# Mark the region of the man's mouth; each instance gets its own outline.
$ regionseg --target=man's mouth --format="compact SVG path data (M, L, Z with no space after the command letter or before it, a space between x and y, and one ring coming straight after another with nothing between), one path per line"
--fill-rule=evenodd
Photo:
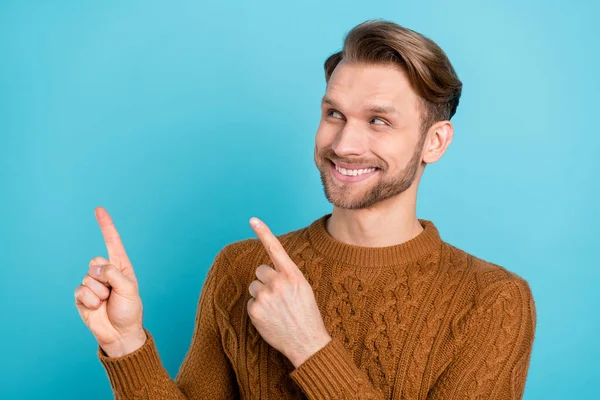
M336 163L330 160L332 171L332 175L338 180L342 182L347 182L351 183L358 182L362 181L374 175L380 168L366 165L354 165L342 163Z

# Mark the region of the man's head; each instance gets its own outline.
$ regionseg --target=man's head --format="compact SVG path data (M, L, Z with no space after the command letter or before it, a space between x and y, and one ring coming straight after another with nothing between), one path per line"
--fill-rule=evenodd
M327 89L321 105L322 113L315 144L315 162L320 171L327 199L337 207L351 209L368 208L381 201L402 193L418 181L425 165L439 159L449 144L453 133L450 119L456 111L461 93L462 85L445 53L433 41L411 30L388 21L367 21L353 28L345 37L343 49L329 57L324 64Z

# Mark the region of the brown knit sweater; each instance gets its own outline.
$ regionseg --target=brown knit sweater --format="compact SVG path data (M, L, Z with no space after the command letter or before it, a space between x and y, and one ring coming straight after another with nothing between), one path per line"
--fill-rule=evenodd
M326 327L333 340L296 369L286 358L262 339L247 315L248 286L255 278L255 270L261 264L272 264L259 239L250 239L227 245L217 256L208 274L201 293L191 345L175 379L171 379L162 365L152 337L148 331L148 341L132 354L110 359L99 347L98 355L105 368L117 399L319 399L517 399L522 397L529 364L536 321L534 304L528 282L503 268L475 257L443 241L433 223L420 219L424 230L416 237L402 244L381 248L369 248L344 244L331 237L325 230L325 215L306 228L279 236L280 241L311 284Z

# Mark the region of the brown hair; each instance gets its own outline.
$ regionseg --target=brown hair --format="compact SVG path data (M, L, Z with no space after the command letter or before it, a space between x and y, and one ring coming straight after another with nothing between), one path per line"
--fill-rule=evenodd
M433 123L443 120L449 120L455 114L459 101L462 89L462 84L454 70L445 52L432 40L412 30L389 21L381 20L368 20L356 26L345 36L342 50L329 56L324 64L326 83L337 65L342 61L371 64L379 64L392 63L400 66L406 73L413 88L422 100L422 133L426 132Z

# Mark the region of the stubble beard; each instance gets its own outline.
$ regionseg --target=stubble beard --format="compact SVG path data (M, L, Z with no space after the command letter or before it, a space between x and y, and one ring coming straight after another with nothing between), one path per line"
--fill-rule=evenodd
M375 184L371 183L359 193L354 194L351 192L358 192L358 185L366 186L363 182L354 183L348 183L340 185L334 182L331 170L331 160L336 161L343 161L335 156L335 154L331 148L324 149L317 157L321 180L326 198L331 203L336 207L346 209L353 210L370 208L380 202L405 192L413 183L416 177L420 163L420 159L422 151L422 144L419 142L409 162L405 168L394 176L389 177L385 177L386 170L385 166L380 166L381 162L374 164L371 162L349 162L357 165L362 164L372 165L378 167L376 176L367 180L378 179Z

